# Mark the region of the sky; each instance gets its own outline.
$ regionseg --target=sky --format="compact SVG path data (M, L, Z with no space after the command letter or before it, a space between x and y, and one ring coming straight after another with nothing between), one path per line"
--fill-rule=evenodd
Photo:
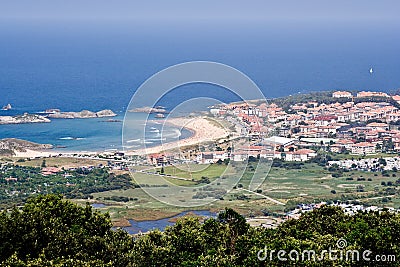
M193 1L181 0L158 1L154 0L141 1L133 0L118 0L114 1L104 0L70 0L66 1L54 0L0 0L0 19L25 20L69 20L73 21L86 20L102 21L107 20L138 20L150 22L167 21L176 21L197 22L201 20L243 21L294 20L310 20L314 22L323 21L362 21L399 22L398 10L400 10L400 0L338 0L334 1L318 0L290 0L268 1L264 0L246 1L222 0L218 1L212 0Z

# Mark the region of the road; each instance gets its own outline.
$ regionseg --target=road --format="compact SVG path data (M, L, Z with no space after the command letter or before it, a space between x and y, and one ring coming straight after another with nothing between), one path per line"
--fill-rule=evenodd
M253 194L257 195L269 200L270 201L277 204L281 205L285 205L285 203L279 201L267 196L260 193L259 193L252 191L251 191L247 189L241 188L241 190L246 191Z

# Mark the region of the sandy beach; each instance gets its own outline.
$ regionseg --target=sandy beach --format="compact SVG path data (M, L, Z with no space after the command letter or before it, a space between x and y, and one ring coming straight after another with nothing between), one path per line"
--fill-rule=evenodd
M171 124L180 128L185 128L193 132L192 136L184 139L166 143L158 146L132 151L127 152L126 154L131 155L140 155L158 153L162 151L166 151L176 149L180 147L184 147L217 140L222 138L226 138L229 134L228 130L218 125L218 123L206 118L202 117L198 117L194 118L171 118L166 120L165 123Z
M27 149L24 151L14 151L15 154L14 157L28 158L43 157L49 157L60 154L58 153L60 152L52 151L43 151Z
M125 151L125 155L142 155L158 153L162 151L168 151L182 147L194 145L209 142L228 137L229 133L228 129L225 129L216 122L204 117L197 117L193 118L170 118L165 120L163 124L171 124L181 129L185 128L189 130L193 133L190 137L184 139L166 143L154 147L150 147L131 151ZM25 149L25 151L14 151L15 153L14 157L23 158L48 157L59 155L60 153L64 156L72 155L72 153L83 154L97 154L102 152L91 152L85 151L67 152L52 150L41 150Z
M64 157L72 157L74 153L75 154L79 154L90 155L94 156L103 152L89 151L72 151L64 152L66 151L48 150L39 150L25 149L25 151L20 151L14 150L15 155L13 155L13 157L20 158L29 158L48 157L57 156L61 154L63 158Z

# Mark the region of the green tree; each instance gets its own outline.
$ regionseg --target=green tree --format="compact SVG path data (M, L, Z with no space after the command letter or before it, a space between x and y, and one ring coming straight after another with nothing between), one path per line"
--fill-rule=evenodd
M21 210L15 208L9 215L3 212L0 217L0 229L1 233L0 246L0 262L17 255L19 260L26 262L33 259L41 259L45 261L58 261L62 259L68 259L85 262L98 261L105 263L110 263L114 266L126 266L129 261L128 252L133 246L133 240L124 232L111 230L112 225L108 214L102 214L93 211L91 206L87 204L84 208L69 201L64 201L60 195L47 195L29 199Z

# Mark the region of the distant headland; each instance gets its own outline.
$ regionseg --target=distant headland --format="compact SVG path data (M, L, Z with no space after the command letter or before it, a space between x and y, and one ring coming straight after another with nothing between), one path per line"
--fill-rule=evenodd
M28 150L34 150L36 151L41 150L52 149L54 145L48 144L40 144L24 140L13 138L7 138L3 139L0 139L0 155L5 156L11 156L15 155L16 152L25 152Z

